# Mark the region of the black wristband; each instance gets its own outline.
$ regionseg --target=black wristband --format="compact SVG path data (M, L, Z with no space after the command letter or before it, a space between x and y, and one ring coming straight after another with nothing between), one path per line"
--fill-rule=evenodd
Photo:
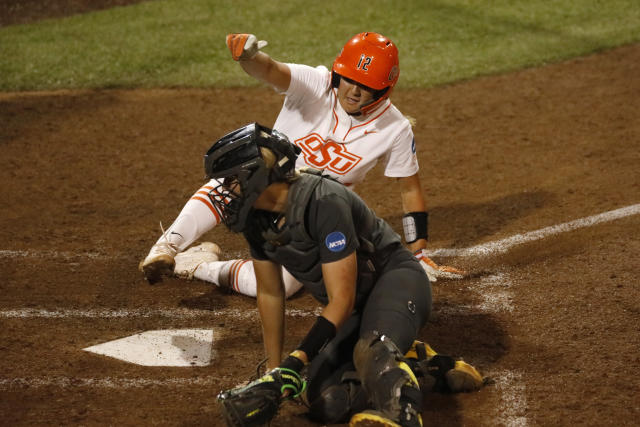
M279 366L281 368L289 369L294 371L300 373L304 367L304 362L295 356L289 355L286 359L285 358Z
M408 243L412 243L420 239L428 240L428 212L411 212L404 215L402 219L403 223L403 228L405 240Z
M334 324L322 316L318 316L316 321L299 346L298 349L305 352L309 361L311 361L329 341L335 337L336 333L336 328Z

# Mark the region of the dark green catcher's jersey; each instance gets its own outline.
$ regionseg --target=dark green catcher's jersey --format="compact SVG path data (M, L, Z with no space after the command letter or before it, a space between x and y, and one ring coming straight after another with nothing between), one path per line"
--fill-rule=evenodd
M283 266L311 292L314 297L325 305L328 301L321 268L322 264L337 261L356 251L358 260L357 307L371 290L379 273L388 261L389 254L401 244L400 238L385 221L377 217L359 196L336 181L315 173L303 172L300 178L291 184L284 216L256 209L244 234L250 246L252 256L259 260L270 260Z

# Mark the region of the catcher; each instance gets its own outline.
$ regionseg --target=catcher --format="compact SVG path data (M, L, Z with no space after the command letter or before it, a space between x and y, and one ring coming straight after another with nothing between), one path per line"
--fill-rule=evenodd
M294 167L300 149L279 132L253 123L228 134L215 143L205 156L205 170L208 177L220 183L208 193L211 202L229 229L243 234L252 254L257 282L257 303L261 318L268 373L246 386L222 392L219 397L228 425L241 426L262 424L274 417L281 402L306 392L311 417L323 423L350 422L350 425L421 426L422 395L420 386L453 391L465 391L479 389L484 380L472 366L445 356L436 355L428 346L415 340L431 311L431 287L424 269L386 222L376 216L355 193L317 171L297 171ZM283 348L285 296L281 266L285 267L325 307L297 348L282 361ZM308 383L300 375L306 367Z

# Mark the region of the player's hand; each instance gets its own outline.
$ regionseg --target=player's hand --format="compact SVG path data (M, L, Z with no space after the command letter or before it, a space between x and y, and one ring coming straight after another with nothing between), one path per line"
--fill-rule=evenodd
M450 266L438 265L426 255L426 249L420 249L413 254L419 261L428 276L430 281L435 282L438 278L449 279L461 279L468 275L468 272Z
M263 40L258 41L255 35L251 34L228 34L226 37L226 43L231 53L233 59L237 61L251 59L263 48L269 43Z

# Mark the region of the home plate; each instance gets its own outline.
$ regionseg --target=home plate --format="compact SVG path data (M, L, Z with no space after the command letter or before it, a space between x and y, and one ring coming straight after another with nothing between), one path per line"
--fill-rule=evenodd
M208 366L211 360L211 352L213 341L213 331L205 329L180 329L178 330L159 330L149 331L82 349L86 351L103 355L143 366L171 366L175 367Z

